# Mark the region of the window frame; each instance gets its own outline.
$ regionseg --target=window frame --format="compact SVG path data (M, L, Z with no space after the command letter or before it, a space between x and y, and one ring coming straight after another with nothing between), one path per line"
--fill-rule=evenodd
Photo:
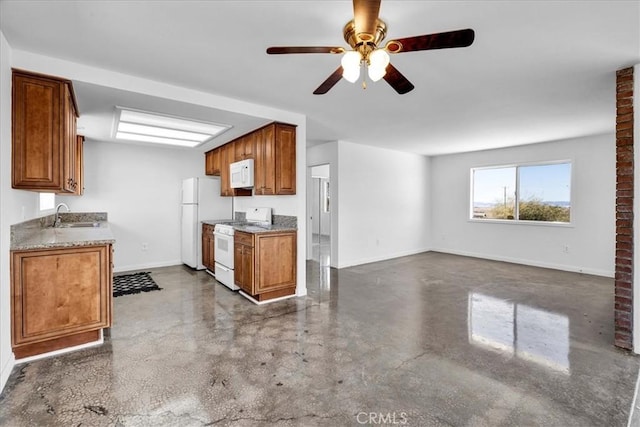
M558 159L560 160L538 161L513 163L473 167L470 168L469 203L468 222L481 223L490 223L549 226L556 227L574 227L575 217L575 213L573 208L574 202L574 163L572 159ZM559 164L570 164L570 186L569 193L570 201L569 222L546 221L524 220L519 219L520 189L520 168L523 167L556 165ZM515 168L514 215L514 219L475 218L473 214L474 210L474 172L477 170L500 169L506 168Z

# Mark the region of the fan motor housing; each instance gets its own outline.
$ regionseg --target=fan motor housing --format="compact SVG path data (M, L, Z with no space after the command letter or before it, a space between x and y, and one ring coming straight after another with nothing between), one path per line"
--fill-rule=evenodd
M349 21L345 26L343 30L344 40L355 50L357 46L368 45L375 49L377 46L386 36L387 27L385 22L377 18L376 23L376 27L375 34L361 33L356 35L355 24L354 20Z

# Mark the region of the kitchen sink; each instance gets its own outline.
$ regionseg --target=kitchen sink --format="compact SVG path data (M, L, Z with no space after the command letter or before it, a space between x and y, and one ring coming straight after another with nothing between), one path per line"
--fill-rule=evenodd
M99 227L101 223L97 222L74 222L70 223L62 223L58 225L58 228L84 228Z

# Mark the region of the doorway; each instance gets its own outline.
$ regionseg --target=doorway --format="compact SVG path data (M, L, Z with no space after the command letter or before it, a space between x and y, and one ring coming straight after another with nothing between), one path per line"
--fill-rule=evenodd
M331 237L331 195L330 168L329 164L324 164L310 167L311 177L309 193L310 201L309 205L310 209L310 228L311 232L310 259L311 263L310 268L311 278L311 283L318 283L318 286L308 286L309 293L316 291L321 295L330 290Z

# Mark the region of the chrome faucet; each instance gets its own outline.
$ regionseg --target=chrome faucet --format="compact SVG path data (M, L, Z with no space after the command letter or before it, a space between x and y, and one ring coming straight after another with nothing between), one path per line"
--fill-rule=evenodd
M59 211L61 207L65 207L68 213L69 211L70 213L70 208L64 203L60 203L56 206L56 210L54 223L54 227L58 227L60 225L61 221L59 214Z

